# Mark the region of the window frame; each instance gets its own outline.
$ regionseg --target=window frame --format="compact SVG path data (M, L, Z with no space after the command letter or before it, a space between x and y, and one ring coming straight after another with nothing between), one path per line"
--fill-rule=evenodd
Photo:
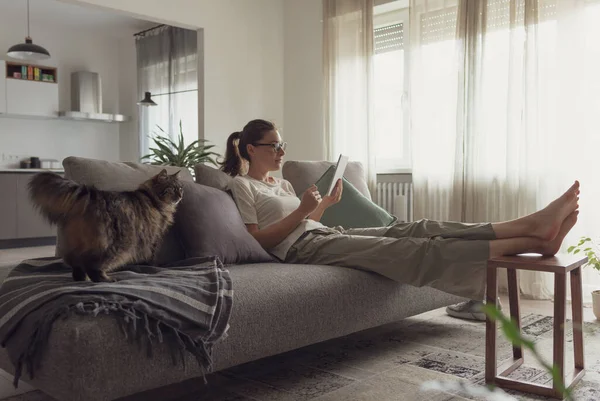
M375 155L376 165L376 170L378 174L408 173L411 172L412 162L410 147L411 146L408 96L410 56L407 44L410 43L409 7L404 7L400 8L391 3L374 7L373 22L373 30L397 23L403 23L404 74L403 93L401 101L403 113L402 139L403 141L403 153L401 157L397 159L382 159L386 161L382 164L377 163L377 155Z

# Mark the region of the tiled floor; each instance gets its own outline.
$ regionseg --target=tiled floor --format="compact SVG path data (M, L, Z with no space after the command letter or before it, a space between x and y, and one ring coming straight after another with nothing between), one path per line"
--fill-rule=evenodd
M387 327L377 328L368 333L330 341L290 353L286 356L258 361L213 375L212 384L217 383L217 392L205 394L208 400L220 401L231 400L251 401L260 400L282 401L311 399L319 401L364 400L428 400L458 401L467 399L455 394L445 393L424 395L418 387L428 379L477 381L483 369L484 348L482 335L485 325L450 318L437 309ZM538 335L540 344L551 349L547 317L553 315L553 303L549 301L522 300L522 316L531 315L530 330ZM18 392L12 388L12 376L0 369L0 401L53 401L50 397L21 382ZM131 397L131 400L163 400L194 401L198 399L198 383L194 382ZM50 256L54 254L54 246L0 251L0 268L27 258ZM599 324L587 305L584 311L584 321ZM594 382L583 389L592 393L590 400L600 393ZM500 296L504 309L508 309L507 296ZM588 358L588 364L598 364L598 359ZM532 369L538 379L543 380L539 370ZM591 372L586 377L593 379L599 374ZM586 347L586 359L588 352L597 352ZM510 350L501 347L500 352ZM568 310L567 319L572 316ZM195 392L188 393L195 386Z

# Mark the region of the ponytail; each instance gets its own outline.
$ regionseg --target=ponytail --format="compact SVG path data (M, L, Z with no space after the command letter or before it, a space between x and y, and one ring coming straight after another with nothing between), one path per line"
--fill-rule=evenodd
M241 174L243 159L250 163L250 157L247 150L247 145L256 143L262 139L267 132L276 129L275 125L271 122L265 120L258 119L248 122L241 132L234 132L227 138L225 160L221 163L221 170L229 175L234 177Z
M228 137L226 145L226 151L225 160L221 164L221 170L229 175L233 177L239 175L242 167L242 160L240 154L239 155L238 143L236 143L241 137L241 132L234 132Z

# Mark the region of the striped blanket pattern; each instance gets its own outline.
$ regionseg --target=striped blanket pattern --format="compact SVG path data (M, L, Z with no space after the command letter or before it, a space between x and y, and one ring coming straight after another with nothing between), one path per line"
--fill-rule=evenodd
M127 339L146 342L148 356L152 356L153 339L169 344L175 365L179 359L183 363L186 350L194 355L204 373L212 371L212 346L227 336L233 297L232 283L229 274L217 257L191 258L166 267L131 265L109 275L117 281L110 283L76 282L72 279L71 270L60 258L48 257L23 261L12 270L0 288L0 344L5 348L15 368L15 388L25 367L32 379L41 361L53 323L56 319L76 314L95 316L106 313L115 315Z

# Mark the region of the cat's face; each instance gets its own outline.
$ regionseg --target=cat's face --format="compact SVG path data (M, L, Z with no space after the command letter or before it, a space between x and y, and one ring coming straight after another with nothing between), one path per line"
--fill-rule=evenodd
M183 189L178 177L179 171L172 175L169 176L165 168L150 180L150 185L153 191L163 202L171 204L177 204L183 198Z

